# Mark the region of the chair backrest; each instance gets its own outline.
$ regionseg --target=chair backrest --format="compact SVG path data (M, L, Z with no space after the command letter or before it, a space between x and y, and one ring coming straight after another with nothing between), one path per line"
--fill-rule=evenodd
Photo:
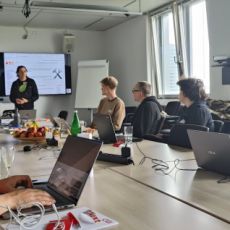
M132 106L127 106L129 107L125 107L126 115L123 121L123 124L131 124L133 119L133 117L137 108L138 107Z
M68 111L60 111L60 114L59 112L58 117L62 118L63 120L67 120L68 115Z
M225 133L230 134L230 121L225 121L222 127L221 133Z
M214 124L214 132L221 132L224 124L224 122L220 120L213 120Z
M168 102L165 108L165 112L169 115L177 115L179 114L180 106L181 106L179 101L172 101Z
M210 129L207 127L198 125L190 124L175 124L172 128L169 135L168 140L168 144L179 146L187 148L192 148L189 139L187 132L188 129L203 131L207 131Z
M3 117L13 118L13 116L15 112L15 110L13 109L11 110L4 110L2 114L2 118Z

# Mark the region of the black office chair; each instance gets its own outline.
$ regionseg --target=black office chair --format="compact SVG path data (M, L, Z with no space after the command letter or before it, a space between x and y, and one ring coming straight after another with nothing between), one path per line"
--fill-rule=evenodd
M63 111L65 110L61 111L60 112L58 115L58 117L62 118L63 120L67 120L68 115L68 111Z
M225 133L230 134L230 121L225 121L222 128L221 133Z
M13 116L15 112L15 110L13 109L11 110L4 110L2 114L2 118L13 118Z
M209 131L209 128L205 126L196 125L192 124L182 124L178 123L180 124L175 124L172 128L169 135L167 139L167 143L170 145L174 145L187 148L192 148L191 145L187 132L188 129L203 131Z
M166 117L163 129L169 129L175 124L179 121L180 115L180 113L182 109L181 105L179 101L170 101L166 106L164 111L167 113L167 117Z
M214 132L221 132L223 128L224 122L220 120L213 120L214 124Z
M167 114L172 116L176 116L180 113L179 112L181 105L179 101L172 101L168 102L164 110Z
M187 132L188 129L203 131L207 131L210 129L207 127L198 125L190 124L184 124L178 123L180 124L175 124L172 128L169 134L160 134L150 136L146 136L144 137L145 139L157 142L166 143L170 145L180 146L181 147L188 148L192 148L191 146Z

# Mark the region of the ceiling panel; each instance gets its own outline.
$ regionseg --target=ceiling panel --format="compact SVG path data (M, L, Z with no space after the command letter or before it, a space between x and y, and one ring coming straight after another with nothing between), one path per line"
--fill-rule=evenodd
M51 9L42 9L31 7L31 13L29 17L25 18L21 11L25 1L23 0L0 0L0 5L2 4L3 8L0 12L0 25L9 26L20 26L44 28L56 28L75 29L96 30L103 31L128 20L134 16L127 17L123 15L113 15L102 13L92 13L86 12L82 13L75 10ZM51 1L39 0L45 2L55 2L62 3L92 5L112 7L125 7L128 11L139 12L139 11L146 12L166 3L172 0L141 0L139 3L139 0L55 0ZM34 0L30 0L31 3Z

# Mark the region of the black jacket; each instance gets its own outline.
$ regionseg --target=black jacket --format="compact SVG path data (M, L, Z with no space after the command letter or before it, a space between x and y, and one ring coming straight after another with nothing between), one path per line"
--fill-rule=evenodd
M157 126L159 121L161 117L160 113L162 109L159 103L154 96L149 96L144 99L138 107L134 115L132 124L133 126L133 136L143 138L144 135L149 134L155 134L157 131Z
M197 101L199 102L194 102L189 108L185 107L181 117L180 118L180 122L184 122L186 124L192 124L204 126L208 127L210 131L213 131L214 129L214 124L212 118L205 101Z
M34 80L28 77L27 78L24 82L27 82L27 86L25 91L23 92L19 92L19 87L24 83L18 79L15 81L13 83L11 87L10 98L11 102L15 103L15 107L19 109L20 110L27 110L34 109L34 101L35 101L39 98L37 86ZM28 100L28 103L22 104L24 105L16 104L16 99L18 98L24 98Z

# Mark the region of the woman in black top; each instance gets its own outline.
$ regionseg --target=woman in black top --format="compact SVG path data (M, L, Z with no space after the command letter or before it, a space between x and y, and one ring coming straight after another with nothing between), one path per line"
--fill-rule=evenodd
M18 66L16 72L18 78L17 80L13 82L11 89L10 96L10 101L14 103L16 108L20 110L29 110L34 109L34 101L35 101L39 98L37 86L34 80L28 77L27 74L27 70L25 66Z
M186 124L191 124L200 125L208 127L211 132L214 128L214 124L211 115L208 108L206 104L206 100L207 96L204 89L204 85L202 81L199 79L191 78L187 78L181 80L177 82L180 88L179 101L180 99L181 103L185 105L185 107L180 118L180 122L182 122Z

